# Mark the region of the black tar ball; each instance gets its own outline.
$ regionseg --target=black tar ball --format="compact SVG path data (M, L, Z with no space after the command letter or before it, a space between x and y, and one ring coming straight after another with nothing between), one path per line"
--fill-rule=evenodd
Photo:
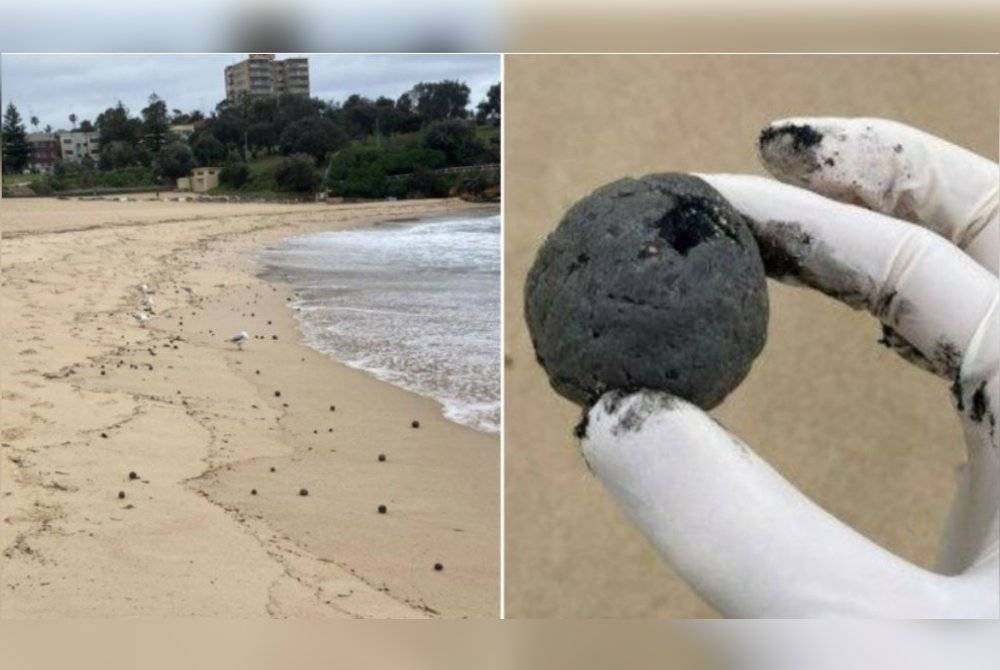
M309 494L308 490L304 488L303 488L299 490L299 496L308 496Z
M384 505L379 505L377 509L377 510L379 514L383 514L387 513L387 507Z
M125 492L123 491L119 491L117 497L120 499L124 499L126 496Z
M138 479L138 474L134 471L129 471L128 476L129 480L134 480Z
M420 422L415 420L411 422L411 427L415 429L416 429L420 427Z
M257 495L257 491L254 487L254 489L251 489L251 495L255 496Z
M434 571L442 571L444 566L440 563L435 563L433 567Z
M386 460L386 455L384 454L379 454L378 457L378 461L381 462L385 462Z
M525 291L525 315L538 359L556 392L581 405L591 405L606 391L644 388L669 392L706 409L716 406L744 379L765 342L768 313L766 281L760 253L744 218L710 185L693 175L668 173L618 181L600 188L573 206L542 246L529 273Z

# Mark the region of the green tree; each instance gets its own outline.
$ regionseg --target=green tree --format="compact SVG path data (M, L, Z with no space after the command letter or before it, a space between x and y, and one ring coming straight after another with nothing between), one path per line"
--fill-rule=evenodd
M2 157L4 170L10 172L22 172L28 165L30 161L31 150L27 138L26 130L16 106L10 102L3 116L2 131Z
M75 113L71 113L68 117L68 121L69 120L71 125L71 129L75 129L76 127L77 116Z
M154 163L156 171L161 176L174 179L187 176L194 166L194 158L191 150L184 142L176 141L164 146L156 157Z
M314 158L307 154L296 154L282 159L274 169L274 181L284 190L298 192L314 192L319 185L321 177L316 170Z
M476 137L475 127L469 122L452 120L439 122L429 125L425 132L424 144L427 148L444 152L449 165L467 165L476 163L485 149Z
M463 119L468 116L467 108L469 101L470 88L462 82L451 80L446 80L441 82L431 83L418 83L408 95L415 100L416 111L429 122L444 120Z
M496 83L488 90L486 98L477 105L476 119L478 123L499 126L501 119L501 88L500 83Z
M93 132L95 128L91 121L89 119L85 119L80 123L79 130L83 132Z
M234 188L239 188L245 184L248 180L250 175L248 166L242 159L239 153L234 151L230 153L226 162L223 166L219 176L221 183Z
M307 154L311 156L318 162L322 162L328 153L337 149L345 143L347 137L338 126L328 119L316 116L301 119L290 124L280 136L280 148L282 153L287 155L296 154Z
M116 140L107 144L100 152L98 167L102 170L108 171L127 167L141 162L139 153L135 147L126 142L120 140Z
M111 142L118 141L124 142L130 146L135 147L139 144L142 136L142 121L130 117L128 110L120 100L115 107L107 109L96 118L96 128L100 132L99 143L100 150L103 151Z
M37 116L33 114L30 118L30 122L34 130L37 131L37 128L39 124L39 120Z
M142 140L147 149L154 154L158 154L169 138L170 124L166 103L153 92L148 99L148 105L141 111L142 117Z
M199 133L193 142L191 146L194 157L198 164L202 166L218 165L225 159L228 153L226 147L213 135L209 133Z

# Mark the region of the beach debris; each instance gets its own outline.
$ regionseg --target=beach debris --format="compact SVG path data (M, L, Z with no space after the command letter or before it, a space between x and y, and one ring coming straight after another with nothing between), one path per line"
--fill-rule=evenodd
M377 460L380 462L385 462L387 458L385 454L379 454Z
M272 340L278 340L278 336L276 335L272 335Z
M309 493L307 489L302 487L299 491L299 496L300 496L304 497L309 495Z
M330 405L329 410L329 411L334 412L336 408L335 409L335 405Z
M126 496L125 492L123 491L119 491L117 496L119 500L120 499L124 499Z
M250 490L251 495L256 496L257 494L257 490L258 489L254 488Z
M135 480L139 478L139 475L134 471L129 471L128 476L129 480Z
M100 433L101 438L108 439L108 434L105 432L101 432L103 433Z
M386 514L387 512L387 506L383 504L378 506L377 510L379 514Z
M274 390L274 396L277 397L281 397L281 393L280 390L276 390L275 392Z
M411 427L415 429L421 428L420 427L420 422L414 419L411 423Z
M270 467L270 472L274 473L275 471L276 473L276 468L273 466Z
M250 339L248 333L245 331L240 331L228 339L227 342L234 344L236 344L239 349L242 350L243 343Z
M443 571L444 567L442 563L439 562L434 564L433 569L438 572Z

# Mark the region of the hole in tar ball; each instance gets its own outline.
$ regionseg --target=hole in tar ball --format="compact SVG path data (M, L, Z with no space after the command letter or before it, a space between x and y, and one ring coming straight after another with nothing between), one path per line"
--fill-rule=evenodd
M676 206L653 224L662 239L682 255L686 255L689 250L715 235L717 231L715 222L705 209L707 204L701 199L686 199L679 199Z

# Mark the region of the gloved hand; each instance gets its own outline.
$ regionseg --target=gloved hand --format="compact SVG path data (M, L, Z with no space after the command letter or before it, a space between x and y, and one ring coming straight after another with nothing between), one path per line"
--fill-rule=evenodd
M787 119L773 124L761 135L760 158L778 181L742 175L700 175L748 217L770 277L818 290L855 308L865 308L883 323L886 342L907 358L951 382L954 402L964 428L968 456L942 541L937 571L928 571L895 556L821 509L703 411L683 400L659 392L608 393L590 410L582 448L587 463L657 550L710 604L729 617L818 617L967 618L1000 616L998 569L1000 474L997 431L1000 345L997 268L1000 263L1000 213L997 164L908 126L883 119Z

